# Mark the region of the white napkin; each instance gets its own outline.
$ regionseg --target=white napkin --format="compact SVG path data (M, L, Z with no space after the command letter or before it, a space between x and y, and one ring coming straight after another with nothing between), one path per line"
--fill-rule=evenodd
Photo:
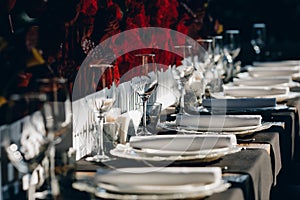
M177 83L173 75L172 70L170 65L169 68L164 72L160 72L159 75L158 80L159 83L156 94L156 102L161 103L162 105L162 110L164 110L170 106L171 106L177 103L180 96L180 92L179 92Z
M248 67L248 69L247 69L249 74L254 77L262 76L266 77L281 76L290 76L299 72L299 67L291 66L284 66L286 67L279 66L281 67L275 66L277 67Z
M289 87L282 86L274 87L253 86L231 86L225 85L227 86L223 86L224 90L224 94L225 96L240 97L260 97L269 96L282 95L286 95L289 91Z
M221 169L218 167L165 167L161 168L155 167L135 167L131 168L120 168L116 170L107 171L101 172L95 177L95 182L102 187L102 186L117 192L138 193L149 194L154 193L156 194L185 192L193 192L198 189L194 186L205 186L213 184L216 185L220 184L221 180ZM206 189L204 188L198 188L201 189ZM115 187L108 187L113 186Z
M118 116L117 120L116 120L120 125L120 143L125 144L127 140L127 134L128 136L130 122L132 122L134 127L133 126L134 130L132 130L136 133L141 120L142 115L141 111L136 110L132 110L122 114L123 115Z
M176 119L176 124L182 126L192 127L205 128L229 128L240 127L257 126L261 124L262 117L259 115L191 115L185 114L187 115L178 115Z
M295 66L300 65L300 61L298 60L284 60L280 61L276 61L262 62L253 62L253 66L268 67L272 67L277 66L281 67L290 66Z
M129 143L131 147L141 149L149 149L167 151L176 151L180 152L189 151L210 150L211 149L228 147L230 148L236 146L237 143L235 135L225 135L211 134L209 135L167 135L145 136L136 136L131 138Z
M234 77L233 82L235 85L246 86L267 86L284 85L288 85L292 80L290 76L277 76L275 77L258 77L240 78L235 78Z
M222 109L226 110L227 109L233 109L252 108L256 108L275 107L276 105L276 99L274 98L234 98L232 99L203 99L202 104L202 106L212 109Z

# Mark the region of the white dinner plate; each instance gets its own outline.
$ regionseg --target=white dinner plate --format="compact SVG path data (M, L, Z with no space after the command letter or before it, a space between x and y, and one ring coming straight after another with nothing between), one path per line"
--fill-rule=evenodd
M157 200L162 200L183 199L201 199L216 193L222 192L227 190L231 185L230 183L221 182L219 185L217 185L213 188L201 191L192 191L188 193L184 193L162 194L124 194L116 193L106 190L103 188L95 188L92 186L86 183L82 182L76 182L72 184L73 188L74 188L80 191L83 191L94 194L96 196L103 199L127 200L137 199L144 200L154 199Z
M239 136L244 136L252 134L256 132L268 129L272 126L274 125L278 125L278 123L274 122L262 122L262 124L252 129L247 129L248 127L245 129L244 130L245 127L242 127L241 130L237 131L214 130L210 129L201 130L197 129L184 129L184 127L177 127L173 121L173 123L167 122L169 123L161 123L158 125L162 128L167 130L181 132L187 134L210 134L210 133L214 134L218 133L219 134L233 134Z
M231 184L227 183L221 183L210 189L204 190L197 191L199 190L197 190L186 193L186 192L182 193L164 194L122 194L109 191L102 188L98 188L94 193L97 197L105 199L126 200L130 200L134 199L145 200L153 199L158 200L162 200L183 199L201 199L211 195L215 193L217 193L225 191L229 188Z
M153 156L193 156L202 155L204 156L208 154L215 153L220 153L231 150L230 149L230 147L226 147L222 148L219 148L207 149L196 151L174 151L170 150L152 149L137 149L133 148L133 152L134 151L137 153L142 155L142 154L150 156L152 155Z
M120 193L141 194L153 194L180 193L185 193L198 190L199 191L210 189L220 184L222 176L221 175L221 167L133 167L129 168L120 168L97 174L94 180L96 185L107 190Z
M161 162L165 161L170 162L184 161L188 161L197 160L197 162L210 162L218 159L225 155L237 152L241 150L241 148L239 147L234 147L228 148L218 152L209 152L206 154L189 155L185 156L184 155L166 156L162 155L162 156L157 155L157 156L150 155L143 153L139 153L134 149L127 145L118 144L116 148L115 148L110 151L111 155L122 158L137 160L148 161Z

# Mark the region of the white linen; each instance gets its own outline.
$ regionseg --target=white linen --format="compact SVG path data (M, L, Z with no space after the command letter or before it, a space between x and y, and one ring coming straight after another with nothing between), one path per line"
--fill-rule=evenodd
M253 86L229 86L227 85L223 87L224 89L224 94L225 96L240 97L263 97L281 95L286 95L289 91L289 87L283 86L273 87Z
M247 108L256 108L275 107L276 105L276 99L274 98L236 98L232 99L203 99L202 104L202 106L212 109L237 109L242 108L240 109Z
M131 137L129 144L132 148L143 149L148 149L166 151L177 151L179 156L182 152L195 151L208 150L220 148L230 148L235 147L237 143L235 135L227 135L211 134L209 135L167 135L145 136L139 136Z
M233 81L234 85L245 86L268 86L283 85L287 85L287 87L292 80L290 76L279 76L277 77L258 77L240 78L234 78Z
M284 60L280 61L273 61L265 62L267 61L263 62L255 62L254 61L253 66L268 67L272 67L277 66L281 67L290 66L295 66L300 65L300 60Z
M120 137L120 143L125 144L127 141L127 137L131 128L133 128L134 134L136 134L137 130L141 120L142 114L142 112L138 110L131 110L133 111L129 111L120 115L116 120L120 125L119 133ZM133 127L130 127L130 124L132 121Z
M116 170L109 171L105 173L98 174L95 179L96 184L103 188L117 192L135 193L137 194L141 193L146 194L157 194L187 192L191 192L199 187L204 187L202 186L210 187L218 185L221 183L221 169L218 167L165 167L161 168L155 167L142 167L136 168L120 168ZM198 188L201 189L206 189L204 188Z
M188 115L178 115L176 119L176 124L180 126L192 127L199 128L237 128L242 127L257 126L261 125L262 116L258 115L190 115L186 114Z
M290 76L294 74L299 73L299 69L300 69L298 66L284 66L286 67L279 66L281 67L276 66L274 67L248 67L247 69L249 74L254 77L266 77L283 76Z

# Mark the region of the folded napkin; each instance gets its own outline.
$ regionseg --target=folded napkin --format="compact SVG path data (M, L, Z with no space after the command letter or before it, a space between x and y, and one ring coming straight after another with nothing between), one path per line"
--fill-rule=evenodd
M224 89L224 94L225 96L240 97L262 97L266 96L283 95L287 94L289 91L289 87L282 86L278 87L272 87L252 86L227 86L227 85L223 87Z
M221 168L217 167L157 167L133 167L131 168L120 168L116 170L101 171L97 174L95 178L95 182L102 187L106 187L117 192L140 193L166 193L191 192L190 190L196 189L195 186L201 186L211 184L220 184L221 180ZM190 186L194 185L194 187ZM115 187L108 187L113 186Z
M158 81L159 79L159 84L156 90L156 102L158 102L162 104L162 110L164 110L170 106L175 105L178 101L180 97L180 93L178 89L178 85L174 77L171 66L169 66L169 68L164 72L160 72L159 74Z
M140 111L136 110L131 110L133 111L129 111L120 115L116 120L120 125L119 133L120 137L120 143L124 144L127 140L127 136L130 135L135 135L135 133L136 133L141 120L142 114ZM132 126L132 127L130 126L131 124Z
M129 143L131 147L139 149L149 149L167 151L176 151L180 152L189 151L210 150L212 149L228 147L229 148L236 146L237 143L235 135L225 135L211 134L209 135L167 135L145 136L136 136L131 138Z
M262 117L259 115L178 115L176 119L176 124L180 126L192 127L203 128L227 128L255 126L259 126L261 123Z
M299 67L291 66L279 67L275 66L277 67L251 67L247 68L249 74L254 77L262 76L266 77L281 76L291 76L291 75L299 72Z
M300 65L300 61L298 60L284 60L280 61L276 61L262 62L253 62L253 66L257 66L272 67L277 66L281 67L288 66L295 66Z
M275 107L276 105L276 98L236 98L234 99L203 99L202 102L202 106L207 107L205 108L215 109L213 108L219 109L223 108L224 109L228 108L229 109L234 109L243 108L241 109L248 108L258 108Z
M235 78L234 77L233 82L235 85L246 86L267 86L282 85L286 85L290 83L291 83L292 80L290 76L282 76L280 77L258 77L240 78Z

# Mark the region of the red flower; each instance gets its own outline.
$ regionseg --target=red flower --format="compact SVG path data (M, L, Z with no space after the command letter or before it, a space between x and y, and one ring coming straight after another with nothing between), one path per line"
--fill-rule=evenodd
M96 0L82 0L82 4L81 11L84 15L89 16L94 16L96 13L98 9L98 1Z

